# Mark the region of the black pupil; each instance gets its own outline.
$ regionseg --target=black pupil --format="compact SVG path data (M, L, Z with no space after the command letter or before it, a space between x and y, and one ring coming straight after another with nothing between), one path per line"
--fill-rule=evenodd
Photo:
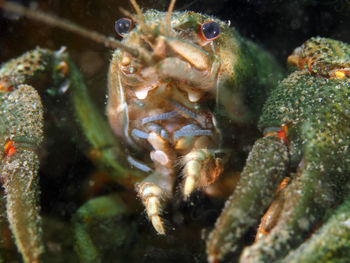
M220 27L218 23L214 22L209 22L204 24L203 23L202 30L203 34L208 40L212 39L216 37L220 34Z
M115 22L115 28L116 32L120 35L123 35L129 32L131 25L131 24L130 20L123 18L119 19Z

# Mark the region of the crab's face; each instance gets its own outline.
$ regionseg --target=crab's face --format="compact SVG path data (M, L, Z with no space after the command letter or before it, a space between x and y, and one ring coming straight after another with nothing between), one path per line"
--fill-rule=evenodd
M134 29L130 18L119 19L116 23L116 31L124 37L123 44L133 50L124 49L115 51L110 65L107 113L110 124L116 135L128 143L130 147L139 150L137 155L129 156L130 164L144 171L151 171L151 174L139 183L136 188L146 208L147 213L158 233L165 233L160 215L164 202L173 196L177 177L183 178L180 188L186 200L195 189L202 189L213 183L222 172L227 155L232 150L240 152L231 144L232 136L223 129L234 130L239 122L244 128L255 121L253 115L257 115L267 90L273 86L281 71L271 56L255 45L245 41L223 22L212 17L191 12L170 12L166 13L151 10L142 15L139 11L135 19L138 24ZM263 62L272 66L266 72L260 68ZM270 78L265 82L261 80Z
M191 12L173 12L167 26L168 13L159 12L154 10L149 10L144 15L142 20L134 28L131 19L122 18L116 22L116 28L124 38L123 43L138 50L140 57L135 57L126 51L115 51L111 65L107 113L111 125L116 134L131 142L135 143L132 137L130 128L126 129L130 120L141 119L147 116L140 111L148 112L155 108L163 108L162 112L166 112L168 107L165 101L170 100L180 101L190 108L200 107L215 102L219 87L219 82L233 82L234 77L232 73L237 59L234 53L227 50L229 45L234 51L236 43L232 40L232 33L226 23L212 17ZM177 127L168 128L170 130L176 130L183 126L184 122L178 122Z

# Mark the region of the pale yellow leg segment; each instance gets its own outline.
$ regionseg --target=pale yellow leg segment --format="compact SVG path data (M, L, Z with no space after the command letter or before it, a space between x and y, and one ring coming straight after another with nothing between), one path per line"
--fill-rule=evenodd
M154 183L148 182L143 182L138 185L138 191L140 198L141 198L146 210L146 212L154 227L158 234L164 235L165 233L163 223L160 217L161 211L162 213L161 203L164 195L162 190L159 186Z
M154 132L151 132L148 137L148 140L154 149L150 154L151 159L156 162L165 167L170 168L172 169L174 160L176 160L176 155L174 151L167 141L163 139L160 135Z
M189 153L184 157L183 161L185 165L184 168L184 176L185 176L183 192L186 199L193 191L197 187L202 186L206 186L214 182L221 172L222 171L222 167L220 159L213 157L210 152L206 149L199 150L194 150Z
M184 168L184 172L186 177L185 179L183 192L186 199L191 193L192 193L196 186L198 181L199 181L202 164L202 160L200 160L201 154L198 154L192 159L187 162Z
M148 141L154 149L150 154L151 159L154 161L155 167L155 172L149 176L142 182L136 186L139 195L145 207L148 216L158 234L164 235L165 233L164 226L160 215L162 211L162 205L164 201L170 197L173 189L174 179L174 163L176 160L176 155L174 151L167 141L158 134L154 132L150 132L148 137Z

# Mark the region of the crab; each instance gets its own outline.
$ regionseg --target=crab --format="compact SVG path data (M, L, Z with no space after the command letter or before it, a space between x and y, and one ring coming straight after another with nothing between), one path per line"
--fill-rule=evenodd
M149 10L143 14L135 1L131 1L137 15L124 11L128 17L116 20L116 30L124 39L120 42L104 38L107 43L113 42L118 49L113 52L110 67L107 106L106 113L111 129L95 108L86 94L82 78L64 48L54 52L39 47L5 64L0 72L2 136L3 153L1 171L6 193L8 220L17 245L26 262L38 262L43 249L41 238L41 220L39 214L37 181L38 157L42 146L43 128L43 111L40 98L62 96L69 91L75 110L75 114L100 163L107 164L119 184L127 188L134 187L145 208L146 214L158 234L165 235L166 231L162 217L164 205L179 191L181 200L188 200L195 190L203 190L216 181L225 167L226 173L230 173L230 166L224 164L241 160L245 153L240 144L240 138L245 138L246 133L237 133L237 130L253 130L267 92L277 83L282 71L273 57L257 45L239 36L228 24L213 17L192 12L172 12L175 2L171 1L168 12ZM91 222L98 218L117 216L126 211L121 203L108 197L99 197L82 206L74 218L76 250L84 261L95 262L99 257L93 239L89 234ZM14 174L21 174L26 181L9 189ZM5 8L20 12L22 8L10 3L4 3ZM237 134L233 141L231 134L221 134L224 128ZM20 156L23 152L33 157L32 161ZM30 10L24 10L25 15L35 17ZM15 171L19 167L29 167L24 171ZM54 122L53 126L66 124ZM15 168L11 162L19 163ZM19 194L12 199L13 192ZM23 229L23 225L34 226Z
M192 193L198 190L208 193L219 185L216 180L233 174L243 168L239 164L246 155L255 126L267 94L281 76L281 70L272 56L256 45L242 37L226 23L211 16L189 12L172 12L174 0L166 13L151 10L142 13L135 1L131 1L138 15L125 12L128 17L116 21L116 30L124 39L122 43L104 39L106 43L114 42L119 49L113 52L110 68L107 113L110 127L89 98L81 76L64 48L55 52L39 48L3 65L0 76L1 106L1 142L3 149L1 172L6 194L8 220L18 248L26 262L39 262L43 249L41 221L39 214L37 175L39 154L42 150L42 99L48 96L54 101L59 97L70 94L76 116L84 134L92 146L90 155L110 173L116 182L133 194L133 188L145 207L145 212L155 230L163 240L173 233L164 224L166 203L178 198L182 202L191 202ZM318 130L307 126L310 122L290 117L288 110L297 108L293 103L277 116L271 113L275 104L283 103L280 97L288 86L293 100L297 91L287 85L290 80L314 89L310 83L320 81L334 89L336 80L342 90L346 88L347 68L344 61L324 52L302 54L302 47L288 60L301 68L290 76L271 93L260 120L260 127L265 129L265 138L258 140L251 152L237 187L208 239L208 261L216 262L235 249L246 230L255 224L270 205L258 231L256 245L245 250L242 260L254 260L265 257L264 250L257 247L278 231L287 207L296 200L293 193L304 186L302 173L308 162L300 145L303 141L299 129L310 129L310 137ZM78 209L73 217L73 225L76 251L83 262L97 262L102 260L100 241L106 237L98 231L106 227L102 222L117 218L117 225L103 230L112 239L105 242L130 245L130 237L134 231L126 218L133 206L115 195L93 198ZM297 219L309 228L288 240L284 251L270 248L279 257L306 235L322 215L312 216L310 222L302 216ZM326 187L310 188L322 192L319 203L330 207L337 201L341 201L346 191L340 192L338 200L331 199L333 181L325 180ZM344 217L346 202L329 222L332 226ZM299 103L311 102L306 93ZM303 255L304 248L289 256ZM267 160L270 170L260 166ZM346 45L339 42L339 50L345 50ZM207 260L200 257L191 261L200 262ZM286 175L294 176L293 180L283 179ZM313 51L321 44L314 41ZM252 179L259 172L266 175ZM125 252L119 251L121 261ZM311 241L306 250L315 245ZM324 236L323 227L318 235ZM252 199L247 190L254 193ZM23 174L18 178L12 174ZM334 155L340 161L341 155Z
M349 229L348 222L349 208L347 198L349 191L350 154L349 150L350 136L349 117L350 81L350 46L342 42L326 38L316 37L307 41L288 57L288 64L295 70L273 90L264 105L262 114L258 125L265 135L256 141L250 153L234 193L228 200L223 211L207 241L207 251L210 262L217 262L240 247L238 242L250 227L256 225L262 216L254 243L243 250L239 262L326 262L338 259L346 259L349 255L347 242L349 242ZM327 223L315 233L320 223L326 222L330 215L342 201L344 203ZM293 252L302 242L312 235L308 242Z

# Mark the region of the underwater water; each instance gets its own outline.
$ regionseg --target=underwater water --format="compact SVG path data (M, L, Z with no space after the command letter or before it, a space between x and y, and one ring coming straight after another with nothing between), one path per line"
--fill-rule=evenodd
M213 198L197 193L187 202L183 202L180 195L175 195L165 214L169 231L166 237L157 235L146 218L143 207L135 192L114 182L104 169L96 167L96 160L87 141L81 135L80 127L74 126L67 127L63 125L55 130L50 123L48 133L45 138L46 149L41 152L42 165L40 171L41 203L46 251L43 258L45 262L75 262L80 261L74 249L75 240L72 235L72 219L79 208L88 200L94 197L118 194L127 206L125 214L112 219L98 221L89 231L103 256L105 262L206 262L205 247L205 239L220 213L225 198ZM190 1L178 0L174 10L190 10L212 15L231 24L242 35L258 44L275 56L280 64L285 67L287 57L295 48L311 37L316 36L328 37L350 43L350 35L348 31L350 23L350 0L329 0L325 1L307 0L292 1L274 0L240 0L236 1L220 0L198 0ZM34 21L8 14L0 10L0 64L38 46L58 51L61 46L66 46L71 58L82 72L89 91L102 113L106 104L107 74L112 50L81 36ZM120 8L134 12L128 0L119 1L75 0L38 0L36 1L16 1L28 5L36 5L40 10L71 21L80 25L108 36L119 38L114 31L114 22L119 18L124 16ZM21 257L14 246L9 229L4 229L6 239L0 245L6 262L21 262ZM55 106L63 107L54 110L57 114L58 123L65 122L66 115L60 111L72 110L67 97L62 96ZM144 1L139 0L138 4L144 9L152 8L166 11L169 1ZM253 229L244 242L250 243L254 237ZM55 135L55 139L49 138L48 134Z

